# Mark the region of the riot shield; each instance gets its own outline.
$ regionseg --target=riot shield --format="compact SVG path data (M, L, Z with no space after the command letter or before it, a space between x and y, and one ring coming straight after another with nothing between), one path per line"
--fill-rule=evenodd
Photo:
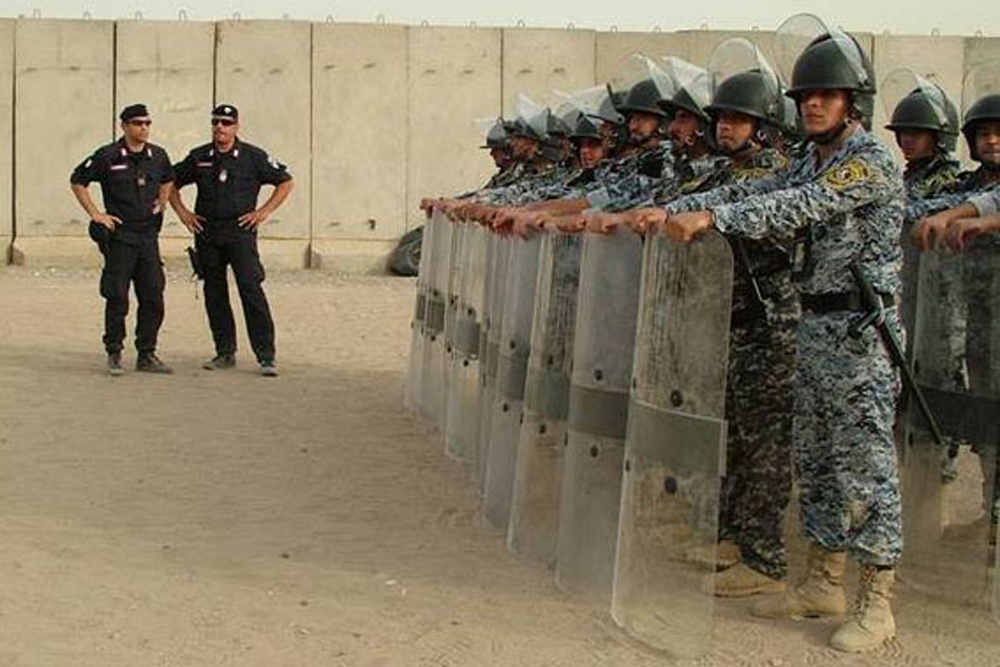
M421 253L417 279L414 315L411 321L411 340L408 372L404 402L404 406L413 413L420 413L420 405L423 365L423 350L426 307L429 284L430 267L433 243L432 236L433 226L429 219L424 228L421 244Z
M618 525L621 477L640 280L642 245L640 237L623 228L608 236L589 234L584 235L578 296L560 507L556 575L556 583L568 592L607 599L611 592Z
M714 595L700 569L684 558L691 549L713 550L717 542L720 486L725 464L726 423L724 418L733 264L729 243L714 231L689 244L677 244L659 235L646 241L626 445L612 604L612 618L634 638L678 657L695 658L710 651L714 622Z
M441 428L445 410L445 377L447 364L443 334L447 315L447 299L452 231L453 223L443 214L435 212L430 222L433 229L431 236L433 245L429 268L429 284L425 315L421 396L421 414L432 427Z
M485 297L485 317L480 336L481 357L480 370L480 395L477 437L478 444L476 480L479 493L484 497L494 401L496 394L496 382L502 326L503 310L507 281L507 272L510 250L515 240L487 232L487 273Z
M944 485L941 472L942 450L933 442L919 413L912 405L900 458L906 551L900 575L905 582L932 595L971 605L991 605L995 617L1000 621L1000 587L995 571L997 552L996 544L998 449L1000 438L1000 237L981 237L962 254L941 250L924 253L920 263L913 352L918 382L950 447L947 456L956 455L957 481Z
M541 243L530 351L525 389L524 415L520 428L507 544L510 551L551 565L555 563L563 460L563 447L568 409L569 381L577 304L582 238L578 235L543 234Z
M472 469L476 465L479 393L480 334L485 292L486 246L485 232L479 225L464 224L459 227L462 238L460 245L461 258L456 295L456 309L451 339L451 366L448 393L449 398L447 414L446 439L446 453Z
M527 370L541 236L537 235L529 240L513 239L508 262L507 286L505 293L494 400L491 418L490 437L484 495L484 516L491 525L506 530L508 525L520 423L522 417L524 392Z

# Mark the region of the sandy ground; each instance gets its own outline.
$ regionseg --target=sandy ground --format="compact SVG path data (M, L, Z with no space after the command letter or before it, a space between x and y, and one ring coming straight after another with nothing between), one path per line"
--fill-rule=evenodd
M440 438L401 407L414 282L389 278L341 278L307 272L272 275L267 285L277 324L281 378L260 378L245 352L233 372L208 373L198 367L212 352L200 298L186 276L171 275L160 355L177 369L175 375L107 377L103 371L97 274L0 268L0 666L262 666L397 665L654 665L676 664L629 639L610 622L606 604L587 603L559 592L549 571L508 555L501 534L480 526L477 494L461 467L444 456ZM898 600L899 640L872 657L844 657L825 647L831 621L768 623L749 618L746 602L719 602L717 641L709 657L683 665L1000 665L1000 631L981 604L945 603L903 583Z

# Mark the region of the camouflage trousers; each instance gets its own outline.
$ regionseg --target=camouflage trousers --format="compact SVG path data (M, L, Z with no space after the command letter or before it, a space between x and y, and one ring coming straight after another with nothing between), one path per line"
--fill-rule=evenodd
M820 315L804 312L797 333L797 373L794 392L793 465L800 492L801 520L806 539L830 551L848 551L863 564L891 566L899 560L903 547L900 492L893 426L899 380L875 328L867 328L857 339L847 332L855 313L843 312ZM890 325L900 334L900 327L894 308L886 312Z
M730 332L729 362L726 393L726 416L728 423L726 470L720 500L719 539L734 541L740 549L743 562L754 569L773 578L783 578L787 573L787 560L782 521L790 498L792 480L791 471L792 385L795 372L795 331L798 315L794 290L787 278L777 286L775 304L769 319L758 317L746 322L736 321Z

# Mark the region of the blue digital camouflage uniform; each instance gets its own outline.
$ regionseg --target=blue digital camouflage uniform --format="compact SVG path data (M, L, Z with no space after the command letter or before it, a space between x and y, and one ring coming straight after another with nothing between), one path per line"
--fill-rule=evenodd
M729 425L726 456L726 472L720 496L719 539L732 541L739 546L744 564L770 577L780 579L787 575L787 557L783 531L783 515L791 497L791 467L792 389L795 365L795 330L799 315L798 299L791 281L789 254L784 247L770 240L754 240L730 236L735 262L729 357L726 392L726 418ZM728 161L719 168L681 186L682 193L708 192L717 187L760 179L787 167L787 160L775 150L758 150L748 164L738 166ZM665 207L671 212L699 210L705 206L704 198L696 193L676 200Z
M946 193L957 186L961 167L958 161L949 154L937 153L930 158L907 164L903 177L907 195L906 212L901 241L903 251L902 296L900 311L903 325L907 333L908 340L912 341L916 316L917 282L919 271L919 253L911 238L911 232L916 213L924 209L925 201ZM961 329L960 323L957 319L955 324Z
M901 513L897 463L892 430L899 381L877 332L870 327L854 338L848 331L858 313L849 310L820 312L804 309L796 331L796 376L793 387L794 414L792 460L799 486L803 529L808 539L829 551L851 551L863 564L894 565L902 553ZM724 234L794 243L793 279L802 298L857 292L849 266L855 262L880 294L898 296L901 259L899 240L904 209L904 189L900 172L889 150L868 133L858 130L824 164L819 164L816 146L811 146L784 171L764 179L719 188L705 195L704 204L712 211L716 228ZM902 334L894 308L885 312L891 328Z
M617 161L608 169L598 174L593 183L582 192L582 196L586 198L591 210L613 212L625 211L652 202L654 193L666 183L672 183L675 178L674 163L670 142L662 142L656 149L639 152Z

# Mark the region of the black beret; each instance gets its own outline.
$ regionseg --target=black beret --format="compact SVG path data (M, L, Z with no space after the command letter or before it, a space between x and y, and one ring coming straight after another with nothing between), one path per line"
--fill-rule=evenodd
M230 104L221 104L212 109L212 116L215 117L229 118L233 120L238 120L239 114L238 109L234 106Z
M121 121L125 122L138 117L148 117L149 113L145 104L138 103L140 104L133 104L125 107L121 112L119 117Z

